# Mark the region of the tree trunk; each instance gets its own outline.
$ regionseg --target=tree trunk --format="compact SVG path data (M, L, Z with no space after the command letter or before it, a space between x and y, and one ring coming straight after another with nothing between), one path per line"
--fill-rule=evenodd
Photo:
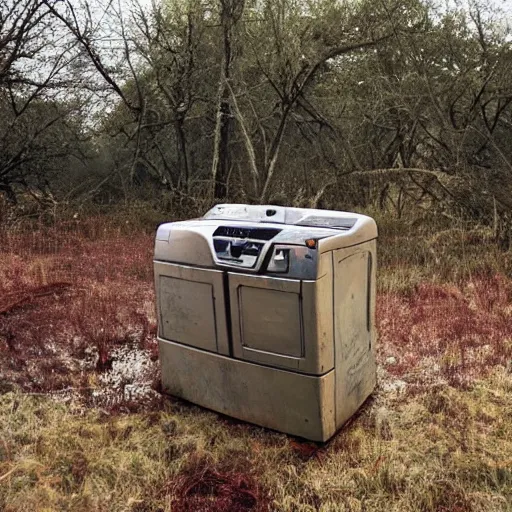
M233 36L234 28L243 13L244 0L220 0L220 18L223 34L223 53L221 69L214 143L214 151L212 169L212 176L214 184L214 199L224 199L227 191L227 183L231 161L229 147L232 129L232 116L228 84L231 77L231 69L233 58Z
M217 168L215 174L214 197L217 199L222 199L226 197L227 187L227 179L231 162L230 160L229 145L231 130L231 110L229 100L225 98L223 98L220 103L220 113L219 120L220 124L219 129L219 136L217 152L218 156L217 161Z
M185 183L185 190L188 195L189 191L190 177L187 149L187 144L184 126L184 117L178 116L175 121L174 124L176 135L176 144L177 158L179 173L179 181L181 185L182 179Z

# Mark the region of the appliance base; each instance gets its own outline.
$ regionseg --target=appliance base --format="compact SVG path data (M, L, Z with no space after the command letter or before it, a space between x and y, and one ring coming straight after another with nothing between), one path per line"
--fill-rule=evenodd
M162 373L162 382L164 392L232 417L285 433L319 442L326 442L341 425L336 426L335 381L335 369L321 376L311 376L259 365L208 352L158 338ZM356 411L345 411L350 416Z

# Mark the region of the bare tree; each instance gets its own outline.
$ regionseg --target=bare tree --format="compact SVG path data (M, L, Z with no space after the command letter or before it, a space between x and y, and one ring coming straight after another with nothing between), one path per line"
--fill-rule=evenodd
M374 48L393 37L398 29L393 21L394 11L400 7L397 3L382 19L365 17L358 11L346 11L344 5L328 1L318 3L316 8L327 9L327 15L319 16L317 12L307 12L301 2L279 1L266 2L262 22L248 26L247 31L258 71L276 96L271 116L265 116L272 121L263 127L260 116L253 116L253 122L261 126L257 131L262 139L263 155L258 159L255 141L248 135L252 131L248 126L248 116L243 117L241 108L236 108L237 115L243 134L248 156L251 161L250 166L258 184L257 196L260 202L267 201L285 135L291 118L299 112L303 112L317 121L322 121L321 117L306 97L318 78L333 62L366 49ZM246 95L247 83L239 94L242 100ZM232 101L239 103L233 94Z
M30 192L38 189L48 193L48 175L59 167L57 161L73 154L70 144L77 130L67 131L71 125L64 127L67 117L80 109L80 104L67 98L67 102L59 91L70 86L68 70L76 58L74 42L55 34L51 10L43 1L27 0L8 0L0 5L0 148L0 189L12 203L16 200L16 189L22 188Z
M156 7L148 18L141 9L133 20L140 31L135 43L137 52L147 66L146 77L152 83L148 92L153 102L153 113L157 104L161 102L166 107L152 119L140 126L154 139L148 142L145 161L151 168L158 169L159 165L155 163L155 157L166 170L167 178L176 190L182 188L189 194L192 175L187 127L190 114L196 105L204 99L200 96L207 70L198 63L199 53L204 50L204 32L205 28L204 9L200 1L192 0L186 2L178 2L167 9ZM168 144L155 135L168 126L173 128L175 145L172 159L167 148Z
M212 163L212 175L214 186L214 198L225 198L227 190L227 181L231 162L229 145L232 126L232 116L230 101L229 82L231 78L232 67L235 56L235 50L236 38L235 29L241 18L244 10L245 0L219 0L220 20L222 31L222 59L220 73L214 137L214 147Z
M49 13L47 9L42 8L42 3L37 0L29 0L19 1L9 0L0 4L0 85L5 85L8 81L18 79L16 71L20 61L34 58L40 51L47 18Z

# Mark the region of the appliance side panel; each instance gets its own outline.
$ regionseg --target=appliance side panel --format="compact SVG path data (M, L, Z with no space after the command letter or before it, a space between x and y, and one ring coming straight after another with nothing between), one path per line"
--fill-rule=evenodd
M336 403L336 424L338 428L349 419L372 392L376 383L376 367L373 337L374 333L373 317L374 307L373 295L375 287L373 267L374 245L370 242L356 247L335 251L334 257L335 279L334 277L335 339Z
M377 331L376 322L376 295L377 283L376 279L377 271L377 244L375 239L368 244L371 257L369 263L369 279L368 284L370 291L368 299L369 303L368 320L368 326L371 336L371 348L374 359L376 360Z
M305 338L305 358L301 369L307 373L316 374L322 374L334 368L333 306L333 275L332 264L333 252L321 254L317 281L302 281L302 309Z

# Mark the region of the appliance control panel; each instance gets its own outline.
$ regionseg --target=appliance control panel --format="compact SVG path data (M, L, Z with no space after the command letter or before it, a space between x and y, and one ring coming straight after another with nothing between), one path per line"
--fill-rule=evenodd
M230 226L223 225L216 228L212 236L213 240L214 257L218 265L248 271L290 278L315 279L317 268L317 252L316 247L310 247L300 244L281 243L279 234L284 230L277 228L264 227ZM305 235L302 231L297 236L302 235L301 239L304 240Z
M213 243L216 257L219 262L225 264L243 268L254 268L258 261L263 255L265 247L282 229L274 228L243 227L233 226L219 226L213 234Z

